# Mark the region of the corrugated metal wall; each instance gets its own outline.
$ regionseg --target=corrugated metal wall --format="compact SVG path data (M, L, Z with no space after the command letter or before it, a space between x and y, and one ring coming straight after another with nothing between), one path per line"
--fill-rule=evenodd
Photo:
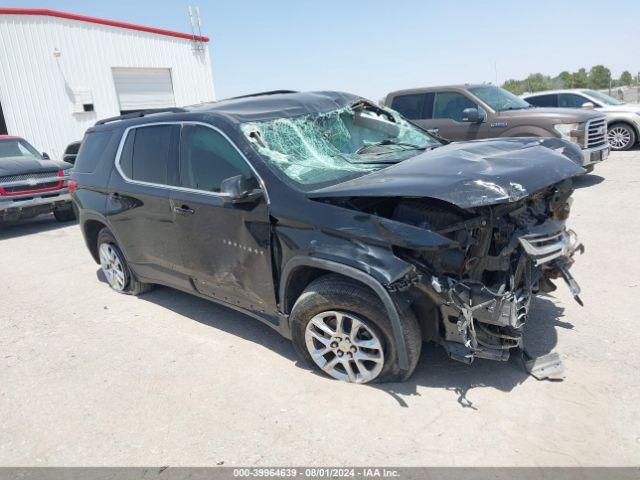
M48 152L53 158L61 159L66 144L81 139L86 129L102 118L119 115L119 107L111 69L115 67L171 68L176 106L188 105L215 99L210 59L207 46L202 52L193 52L190 40L85 22L42 16L0 15L0 100L9 133L25 137L39 150ZM74 91L89 90L93 98L94 112L73 113ZM54 57L54 48L60 51L60 57Z

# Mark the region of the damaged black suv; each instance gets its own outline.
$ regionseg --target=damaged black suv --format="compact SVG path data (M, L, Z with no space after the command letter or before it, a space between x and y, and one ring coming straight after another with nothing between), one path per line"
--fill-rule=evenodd
M523 347L522 326L526 321L532 295L555 288L550 279L564 278L577 298L580 289L567 271L579 246L575 234L566 228L573 177L584 173L573 144L559 139L509 138L447 144L414 126L393 111L353 95L336 92L301 93L280 91L178 109L137 113L98 122L84 137L73 173L73 195L87 247L113 290L134 295L148 291L154 283L166 285L227 305L265 322L292 340L299 354L309 363L337 379L353 382L406 380L416 367L423 341L433 341L443 346L453 359L468 363L480 358L506 361L512 349Z

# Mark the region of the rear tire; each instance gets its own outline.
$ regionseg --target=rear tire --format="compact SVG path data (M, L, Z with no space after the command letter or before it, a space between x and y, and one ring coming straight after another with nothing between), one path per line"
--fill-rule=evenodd
M611 150L616 151L623 151L628 150L635 145L637 138L634 128L627 124L623 123L614 123L608 127L608 140Z
M341 275L327 274L313 281L298 298L291 312L290 321L293 343L298 354L308 365L338 379L354 383L365 383L403 381L410 377L418 362L422 344L421 332L415 317L411 311L400 312L400 316L409 363L409 371L401 371L398 366L397 349L392 327L383 304L376 294L363 284Z
M76 219L75 213L72 207L69 205L68 207L64 207L60 208L60 207L54 209L53 212L55 219L59 222L68 222Z
M114 236L107 228L103 228L98 234L97 243L97 247L102 271L110 287L119 293L134 295L139 295L147 292L153 289L154 285L138 281L132 272Z

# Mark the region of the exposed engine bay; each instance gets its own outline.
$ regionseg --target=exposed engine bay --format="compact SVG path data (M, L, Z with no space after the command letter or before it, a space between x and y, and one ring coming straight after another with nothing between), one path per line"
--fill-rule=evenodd
M510 349L523 347L522 329L527 320L532 296L540 292L549 292L556 289L553 280L563 278L577 302L581 304L580 288L569 272L575 252L584 250L574 232L564 226L571 206L572 180L567 179L516 202L466 209L438 200L426 198L370 198L332 199L332 203L384 217L436 232L452 240L451 248L423 251L395 247L395 255L416 266L415 275L388 287L407 291L417 304L423 303L426 294L439 314L430 316L436 321L433 325L425 325L425 315L421 315L422 327L426 337L442 344L453 359L470 364L475 357L504 361L509 360Z

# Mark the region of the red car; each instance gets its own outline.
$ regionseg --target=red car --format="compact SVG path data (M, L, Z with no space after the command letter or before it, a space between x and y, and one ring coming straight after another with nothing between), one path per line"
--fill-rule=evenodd
M46 153L40 153L24 139L14 136L0 135L0 221L9 221L30 218L40 214L52 212L58 221L70 221L75 219L68 188L69 172L73 165L67 163L50 159Z

